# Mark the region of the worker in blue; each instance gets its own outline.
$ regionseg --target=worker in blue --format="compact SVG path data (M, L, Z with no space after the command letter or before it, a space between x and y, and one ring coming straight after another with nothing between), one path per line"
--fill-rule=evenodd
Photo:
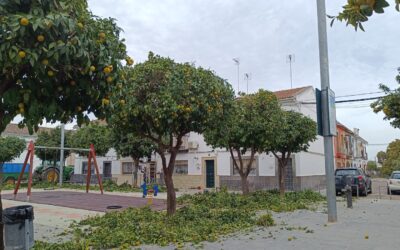
M156 182L153 186L154 193L154 197L155 195L156 197L159 190L158 189L158 185Z
M143 188L143 198L146 198L147 194L147 185L145 181L144 181L142 185L141 186L142 190Z

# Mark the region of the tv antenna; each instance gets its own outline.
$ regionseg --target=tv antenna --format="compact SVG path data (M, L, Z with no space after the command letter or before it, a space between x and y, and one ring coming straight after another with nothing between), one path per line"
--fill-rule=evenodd
M248 94L249 79L250 81L252 79L252 77L251 73L245 73L244 76L244 80L246 80L246 85L247 83L246 87L247 85L246 94Z
M291 88L293 88L293 83L292 68L292 63L296 62L295 61L295 54L289 54L288 56L287 54L286 60L287 64L288 62L290 66L290 76Z
M240 88L239 90L240 81L239 77L240 73L239 66L240 68L240 59L238 58L233 58L232 60L234 61L237 66L237 81L238 81L237 85L238 83L237 92L239 95Z

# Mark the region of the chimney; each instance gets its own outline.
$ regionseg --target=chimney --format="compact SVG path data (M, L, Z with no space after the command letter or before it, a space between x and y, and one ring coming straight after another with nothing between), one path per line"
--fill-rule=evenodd
M355 135L359 135L359 129L358 128L354 128L353 131Z

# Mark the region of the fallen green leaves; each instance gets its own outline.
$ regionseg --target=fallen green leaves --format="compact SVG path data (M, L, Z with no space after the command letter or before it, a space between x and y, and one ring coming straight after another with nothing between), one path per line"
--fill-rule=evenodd
M168 217L165 212L158 212L145 208L140 209L132 208L119 212L111 212L104 215L89 218L71 226L74 233L74 241L61 244L49 244L42 242L37 242L34 249L86 249L89 245L94 249L104 249L118 247L136 246L144 244L165 246L171 244L180 247L187 243L199 244L204 241L216 241L220 236L258 226L267 227L275 224L270 213L258 216L256 212L262 210L279 212L284 211L292 211L296 209L306 209L312 204L324 200L320 194L310 191L288 193L281 199L277 191L259 191L245 196L225 191L191 195L185 195L178 199L180 207L174 216Z

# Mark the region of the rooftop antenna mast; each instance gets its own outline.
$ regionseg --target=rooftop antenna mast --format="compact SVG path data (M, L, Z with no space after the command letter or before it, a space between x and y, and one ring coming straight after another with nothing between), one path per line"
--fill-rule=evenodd
M289 54L288 56L287 54L286 60L287 64L288 62L290 66L290 76L291 88L293 88L293 83L292 68L292 63L296 62L295 61L295 54Z
M246 80L247 87L246 92L247 95L248 93L249 80L253 79L252 78L252 77L251 73L245 73L244 76L244 80Z
M239 66L240 68L240 59L238 58L233 58L233 60L237 66L237 83L238 81L237 93L239 96L240 86L240 78L239 80L240 71Z

